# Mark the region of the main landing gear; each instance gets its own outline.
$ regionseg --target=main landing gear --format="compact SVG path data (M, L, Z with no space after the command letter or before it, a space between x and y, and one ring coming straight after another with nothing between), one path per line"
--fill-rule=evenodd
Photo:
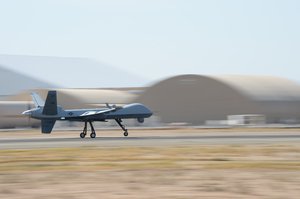
M96 134L95 130L91 121L89 123L91 127L91 132L90 137L92 138L96 138ZM86 121L84 127L83 132L80 133L80 137L82 138L86 138L85 137L87 133L87 123Z
M85 138L87 134L87 123L89 123L91 128L91 132L90 137L92 138L96 138L96 134L95 130L91 121L87 122L88 121L85 121L84 128L82 132L80 133L80 137L83 138ZM120 119L115 119L115 120L120 127L121 127L124 132L123 134L126 138L129 134L128 133L128 131L122 123L122 120Z

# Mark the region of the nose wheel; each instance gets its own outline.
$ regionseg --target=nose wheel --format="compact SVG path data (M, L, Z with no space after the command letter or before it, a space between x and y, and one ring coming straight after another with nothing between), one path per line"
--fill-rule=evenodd
M128 136L128 131L126 130L123 135L126 137Z

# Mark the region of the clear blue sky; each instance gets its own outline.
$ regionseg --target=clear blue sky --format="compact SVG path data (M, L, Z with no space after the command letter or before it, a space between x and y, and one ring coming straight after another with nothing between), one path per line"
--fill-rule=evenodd
M0 54L16 54L71 57L88 57L135 73L153 80L176 74L188 73L207 74L265 74L281 76L300 81L300 0L294 0L135 0L0 0Z

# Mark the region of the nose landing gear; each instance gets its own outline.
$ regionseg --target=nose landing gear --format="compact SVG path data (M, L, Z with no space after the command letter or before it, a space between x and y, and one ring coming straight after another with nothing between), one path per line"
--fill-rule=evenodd
M128 135L128 131L122 123L122 120L120 119L115 119L115 120L122 129L124 132L123 136L124 135L126 138Z

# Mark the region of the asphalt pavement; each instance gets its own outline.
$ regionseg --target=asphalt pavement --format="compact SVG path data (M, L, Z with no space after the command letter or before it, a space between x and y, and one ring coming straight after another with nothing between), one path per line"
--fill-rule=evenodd
M136 133L128 137L124 137L119 134L113 136L109 136L110 134L103 135L99 134L97 138L92 139L87 136L86 138L82 139L78 137L71 137L74 135L64 134L59 137L48 135L44 137L40 135L36 137L31 135L27 136L24 135L20 137L16 136L0 136L0 149L19 149L50 148L73 147L84 147L88 146L95 147L131 147L129 146L140 147L165 146L178 146L201 145L216 145L249 144L263 144L286 143L300 143L300 132L266 132L268 133L260 132L219 132L199 133L195 132L191 133L170 133L166 134L162 129L161 134L157 132L153 135L150 134Z

